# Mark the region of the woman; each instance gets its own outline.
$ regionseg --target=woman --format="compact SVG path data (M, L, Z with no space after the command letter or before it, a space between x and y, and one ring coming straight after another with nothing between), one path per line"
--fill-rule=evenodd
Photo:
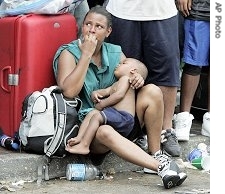
M88 112L94 109L94 104L91 99L91 92L95 90L108 87L117 81L114 74L114 70L118 64L126 58L122 52L120 46L115 45L104 42L105 38L109 36L112 30L111 25L111 16L104 7L97 6L90 9L84 19L82 30L83 38L72 42L59 48L54 59L54 69L58 85L61 87L65 96L70 98L79 95L83 102L83 106L80 115L81 122ZM175 162L171 160L160 151L160 136L162 127L163 113L163 102L161 90L154 85L147 85L143 87L144 81L140 74L136 73L130 79L131 87L138 90L136 104L136 114L137 114L135 126L129 135L125 137L121 135L109 125L101 125L98 129L96 134L90 146L90 153L105 156L110 150L124 159L137 165L151 169L156 172L162 178L165 189L180 185L187 177L185 173L179 173L177 170L179 169ZM141 128L145 125L148 141L148 154L131 141L138 137Z

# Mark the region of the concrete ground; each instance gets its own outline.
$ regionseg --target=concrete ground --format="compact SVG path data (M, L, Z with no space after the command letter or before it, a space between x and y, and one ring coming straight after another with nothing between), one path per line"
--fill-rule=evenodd
M49 173L50 181L43 181L41 185L38 185L36 181L38 176L37 169L38 165L43 162L43 156L32 154L8 151L0 147L0 193L8 193L13 191L16 193L50 193L100 193L109 194L120 193L152 193L178 193L187 194L210 193L210 173L203 170L195 169L187 162L187 157L190 151L200 143L210 144L210 140L208 137L202 136L200 132L201 126L201 122L197 121L194 121L192 127L190 140L187 142L180 142L182 149L182 154L179 158L175 158L179 166L187 173L188 177L184 183L180 186L172 189L166 190L162 186L160 176L154 175L144 174L142 168L125 161L118 157L114 153L110 153L105 159L103 163L99 168L101 169L105 176L104 180L84 181L83 182L77 181L69 181L65 179L66 164L74 162L83 162L83 159L76 156L71 156L61 159L55 159L50 163Z
M188 174L188 178L186 180L181 186L169 189L165 189L162 185L161 180L159 176L155 175L144 174L143 171L136 172L128 171L124 172L120 172L113 174L102 180L84 181L69 181L62 177L58 179L53 179L49 181L45 182L38 186L36 182L20 184L16 186L11 186L11 189L14 189L16 194L39 194L43 193L48 194L61 194L63 193L68 194L72 193L81 194L135 194L139 193L144 194L154 193L161 194L200 194L206 194L210 193L210 175L208 172L204 172L200 170L186 169L186 173ZM5 191L0 192L5 194L10 192L5 190Z

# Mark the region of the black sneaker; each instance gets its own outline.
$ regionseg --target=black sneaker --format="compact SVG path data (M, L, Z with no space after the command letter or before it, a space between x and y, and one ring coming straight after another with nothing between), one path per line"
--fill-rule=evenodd
M163 130L161 133L161 144L163 152L168 155L174 157L179 157L181 153L181 148L178 142L178 140L175 133L174 129L166 129L168 130Z
M163 163L159 165L158 170L158 174L162 179L163 184L166 189L169 189L173 187L181 185L185 180L187 177L187 176L184 172L180 172L180 170L177 164L173 160L171 161L166 161Z
M135 144L139 146L139 147L145 151L148 149L147 139L146 135L144 135L139 137L138 137L136 141L135 140Z

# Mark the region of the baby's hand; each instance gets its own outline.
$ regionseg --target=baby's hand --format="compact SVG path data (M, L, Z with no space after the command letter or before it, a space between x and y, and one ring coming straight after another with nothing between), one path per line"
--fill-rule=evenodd
M91 95L91 98L92 100L95 104L100 102L102 100L100 99L104 97L97 92L98 91L93 91Z
M95 108L100 111L104 108L101 106L101 101L95 104Z

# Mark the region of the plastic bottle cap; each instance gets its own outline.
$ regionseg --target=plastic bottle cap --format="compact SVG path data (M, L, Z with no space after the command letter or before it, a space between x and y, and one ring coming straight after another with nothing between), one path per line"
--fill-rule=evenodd
M16 150L20 149L19 148L19 145L16 143L12 143L12 148Z
M197 148L203 151L207 151L207 145L204 143L199 143Z

